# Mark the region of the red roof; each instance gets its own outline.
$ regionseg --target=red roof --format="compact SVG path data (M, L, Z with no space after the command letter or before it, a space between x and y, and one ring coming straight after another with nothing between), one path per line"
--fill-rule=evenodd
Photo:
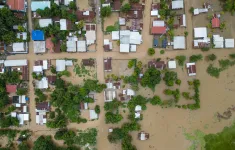
M16 92L17 88L17 85L6 85L6 90L8 93L12 93Z
M212 21L212 28L216 28L220 27L220 22L219 18L213 18Z
M188 65L190 66L186 69L188 69L188 73L191 74L197 73L196 72L196 65L195 64L193 65Z
M162 34L166 33L166 27L152 27L151 32L153 34Z
M111 62L112 58L106 58L108 59L104 59L104 70L107 71L111 71L112 70L112 66Z
M21 11L19 10L24 10L25 7L24 0L7 0L7 4L11 10L18 10Z
M119 0L113 0L113 10L120 10L121 6L121 1Z
M77 18L80 22L80 20L84 20L86 22L92 22L95 18L95 12L93 11L83 11L77 10L79 11L76 11Z
M51 38L52 37L46 39L46 49L51 50L49 51L53 52L54 46L53 41L52 43Z

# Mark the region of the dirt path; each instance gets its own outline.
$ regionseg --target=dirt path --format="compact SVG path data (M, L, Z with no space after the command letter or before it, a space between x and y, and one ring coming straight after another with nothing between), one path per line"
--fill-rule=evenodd
M203 129L203 125L207 123L213 126L208 132L214 132L222 129L222 127L230 123L231 120L227 120L220 124L213 124L213 113L214 113L223 107L226 108L233 103L230 99L235 95L225 89L227 81L231 80L235 75L235 71L231 69L227 71L230 77L224 75L219 79L215 79L209 76L205 72L207 66L209 65L204 61L197 65L197 71L198 73L197 78L201 80L202 86L200 89L202 102L201 103L202 107L200 110L191 112L186 110L174 109L163 109L149 106L147 111L144 114L144 121L141 122L143 129L150 133L151 136L149 141L143 142L137 141L135 137L137 133L133 133L134 143L139 149L150 149L150 145L153 149L170 150L184 150L188 145L188 143L183 136L182 129L184 127L190 131L198 128ZM97 28L97 46L96 44L97 51L88 53L58 53L60 54L49 53L42 55L35 55L33 51L33 44L31 40L29 43L29 54L25 55L16 55L10 56L6 59L28 59L29 63L29 70L30 74L29 85L30 109L31 121L29 125L22 127L22 129L27 128L36 132L37 135L46 134L53 135L56 130L51 130L44 126L36 125L35 118L35 99L32 81L33 80L31 75L33 66L35 60L46 59L77 58L75 59L96 58L97 64L97 77L100 82L104 82L103 58L107 57L111 57L114 59L131 59L136 58L140 59L163 58L173 58L178 55L182 55L189 56L195 54L202 53L204 56L212 52L203 53L199 50L192 50L192 42L193 32L191 15L188 11L192 4L190 0L185 0L185 9L187 20L187 29L188 33L187 42L187 50L179 51L168 51L163 55L159 54L160 49L157 49L155 56L151 57L147 55L147 49L152 46L152 35L149 34L150 10L152 0L146 0L144 15L144 27L142 32L143 40L143 44L139 46L136 53L122 54L118 52L104 52L103 47L103 33L101 29L101 25L98 21ZM84 129L90 127L94 127L99 130L98 139L98 150L121 150L120 145L110 144L107 139L109 125L105 124L104 119L104 112L102 109L99 120L86 123L87 124L69 124L67 128L80 129ZM221 56L220 59L235 50L228 50L222 49L220 50L212 50L217 56ZM32 0L28 0L28 6L29 30L32 31L32 24L30 6ZM97 104L103 108L104 102L103 93L97 95Z

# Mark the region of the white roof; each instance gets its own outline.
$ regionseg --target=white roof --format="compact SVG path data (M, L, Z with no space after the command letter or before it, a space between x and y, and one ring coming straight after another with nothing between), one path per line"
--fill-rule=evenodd
M174 0L176 1L172 1L172 9L180 9L184 8L184 5L183 0Z
M130 52L136 52L137 48L137 46L135 45L130 45Z
M125 18L123 18L119 17L119 25L125 25L126 23Z
M176 61L175 60L172 60L168 61L168 68L171 69L175 69L176 67Z
M130 44L141 44L142 40L142 35L138 32L130 32Z
M164 27L165 26L165 22L161 20L156 20L154 21L153 22L153 27Z
M24 120L25 121L29 121L29 114L23 114Z
M83 15L88 16L89 15L89 11L85 11L84 10Z
M112 82L108 82L107 84L106 82L106 87L110 89L114 88L113 87L113 83Z
M234 39L225 39L225 48L234 48Z
M199 28L194 28L194 38L203 38L207 37L207 28L205 27L197 27Z
M104 39L104 45L109 45L109 39Z
M70 5L68 4L74 0L64 0L64 5L67 5L65 6Z
M66 41L67 51L68 52L76 52L77 51L76 48L76 41Z
M110 6L110 3L106 3L102 4L102 7L106 7Z
M17 115L17 113L15 112L11 112L11 117L16 117Z
M173 43L173 49L185 49L186 48L185 41L185 37L183 36L174 36L174 42L173 40L174 45Z
M57 73L59 71L64 71L65 69L65 60L56 60L56 69Z
M36 88L41 89L47 89L48 87L48 81L46 77L44 77L39 81L37 80L35 81L36 85L35 83L36 87Z
M129 51L130 47L130 44L120 44L120 52L129 53L130 49Z
M112 31L112 40L119 40L119 31Z
M21 43L13 43L13 47L12 45L13 48L13 51L16 52L25 51L25 47L24 42L19 42Z
M21 39L21 34L22 36L22 40L26 40L27 38L27 32L21 32L17 33L17 38Z
M46 27L50 25L48 24L52 24L52 19L39 19L39 26L42 27Z
M77 41L77 52L86 52L86 41Z
M183 19L183 24L180 26L186 27L186 15L184 14L182 15Z
M66 66L73 66L73 61L71 60L66 60L65 63Z
M97 119L98 119L98 114L94 111L96 110L90 110L90 120Z
M22 60L5 60L4 62L4 66L7 67L12 67L23 66L27 66L28 64L26 59Z
M90 31L86 31L86 34L85 35L87 40L96 40L96 31L92 31L94 30Z
M67 30L67 26L66 19L60 19L60 30Z
M47 119L45 118L43 118L43 124L46 124L47 123Z
M130 35L130 30L121 30L120 32L120 36L123 36L128 35L126 36Z
M48 68L48 61L47 60L43 60L43 70L47 70Z
M211 38L207 37L206 38L194 40L194 46L197 47L199 46L199 43L210 43L210 39Z
M43 71L43 67L41 66L33 66L33 72L42 72Z
M84 103L84 109L87 110L88 108L88 103Z
M224 38L222 37L219 36L221 35L213 35L213 40L214 48L223 48L224 46Z
M159 14L158 15L158 10L152 10L151 12L151 16L158 16Z
M23 111L24 113L27 112L27 106L23 106Z
M46 52L45 41L33 41L34 49L34 53L45 53Z
M136 95L135 94L134 90L130 89L127 89L127 95L132 96Z
M146 140L146 137L144 133L141 133L140 140Z
M39 124L39 115L36 115L36 124Z
M135 112L135 118L140 118L141 115L140 112Z
M20 106L21 108L21 104L17 103L16 102L15 107L19 108Z
M20 103L25 104L26 102L25 97L27 96L24 95L20 95L22 96L19 96Z
M17 117L19 121L19 124L22 125L24 124L24 114L18 114Z
M141 111L142 109L143 108L139 105L138 104L135 108L135 111Z
M49 1L32 1L31 4L31 9L32 11L36 11L38 9L43 9L43 11L46 7L50 8L51 4L51 2Z

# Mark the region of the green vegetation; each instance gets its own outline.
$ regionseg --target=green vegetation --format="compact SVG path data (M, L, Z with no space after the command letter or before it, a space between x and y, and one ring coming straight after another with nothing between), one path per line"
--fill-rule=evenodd
M19 95L26 95L28 91L28 89L26 88L18 88L16 94Z
M78 134L74 139L76 144L80 145L81 146L86 146L84 145L89 144L91 146L95 146L97 142L97 139L96 139L98 131L96 130L98 129L93 128L89 128L83 131L81 130L78 130Z
M180 56L176 56L176 60L178 61L178 65L180 66L184 66L184 64L186 60L186 56L182 55L178 55Z
M62 114L60 109L57 108L56 111L56 116L53 117L53 113L52 116L50 113L50 119L51 120L47 121L46 126L50 128L61 128L66 127L67 123L67 119L64 114Z
M192 98L191 96L190 98L190 93L188 92L182 92L182 96L187 100L193 99Z
M1 19L0 28L0 41L4 41L5 44L11 44L11 43L19 41L16 36L16 30L13 29L13 26L16 25L22 25L25 21L26 23L26 19L20 19L16 17L12 11L8 8L6 7L4 7L0 9L0 21Z
M130 11L131 7L132 6L128 3L127 3L123 5L120 10L121 12L126 13L129 11Z
M231 54L229 54L229 56L231 59L235 59L235 53Z
M98 114L100 114L100 107L101 106L97 105L95 107L95 112Z
M56 70L55 66L51 66L50 69L51 73L56 74L57 73Z
M4 136L8 137L8 141L13 141L17 134L18 133L20 132L17 130L5 129L1 129L0 132L0 137L4 137Z
M149 48L148 50L148 54L149 56L153 56L155 53L155 49L153 48Z
M106 28L106 32L119 31L120 27L119 22L115 22L115 24L110 26L107 26Z
M13 126L14 126L18 127L19 125L19 121L16 117L6 116L2 115L4 114L0 114L0 127L3 128L7 128Z
M206 57L208 61L213 61L217 59L215 58L217 58L215 54L210 54L206 56Z
M112 12L111 11L111 7L109 6L105 7L102 7L100 13L102 17L109 17L110 16Z
M187 149L191 150L194 150L199 149L204 150L205 146L206 142L205 144L205 140L204 138L205 134L199 130L195 130L194 133L190 134L191 133L184 133L185 136L187 140L191 141L192 143L192 145ZM200 145L200 149L199 147Z
M69 145L67 146L72 146L74 143L74 139L76 135L76 133L74 131L65 129L60 129L62 130L57 131L54 136L55 139L58 140L64 140L64 144Z
M164 50L160 50L160 54L164 54L166 52Z
M155 89L156 84L159 84L161 80L161 72L158 70L154 68L148 68L145 72L142 78L141 83L142 86L145 87L147 86L148 87L154 91Z
M36 96L35 100L37 103L41 102L46 101L47 97L40 89L35 89L34 95L35 94L37 97Z
M150 99L150 103L153 105L162 105L162 101L160 97L158 96L154 96L154 97Z
M176 79L175 84L180 85L181 85L181 80L180 79Z
M108 123L116 123L120 122L123 118L122 115L119 114L119 107L121 106L121 102L115 99L114 100L110 102L106 102L104 106L105 112L106 110L105 117L105 122Z
M57 74L58 77L67 76L65 77L70 77L70 72L66 70L59 72Z
M129 0L130 3L139 3L140 0Z
M89 79L84 81L84 85L83 86L75 85L70 84L72 83L66 84L61 78L57 78L56 83L55 82L56 87L54 91L52 93L50 97L50 102L52 106L60 108L63 112L60 114L64 114L66 119L67 117L71 122L75 122L79 123L82 122L86 122L86 120L80 117L80 113L78 107L79 106L81 102L93 103L95 101L91 98L86 96L90 93L90 91L98 92L98 93L102 92L105 87L106 89L106 84L99 84L97 80L91 80Z
M177 73L172 71L167 71L165 74L164 78L163 79L165 82L167 86L174 86L175 81L176 83L177 77Z
M178 102L180 97L180 93L179 89L174 90L166 89L165 91L164 89L164 94L168 95L172 95L174 98L174 103L177 103Z
M105 121L107 124L110 123L114 124L120 122L123 118L121 114L110 112L106 112L105 117Z
M209 51L210 49L210 47L202 47L201 50L204 51Z
M131 68L134 66L136 66L136 64L137 60L135 59L131 59L133 60L129 60L128 65L129 70Z
M189 12L193 14L194 12L194 8L192 6L189 11Z
M42 74L37 74L34 72L32 72L32 75L33 79L40 80L44 77L43 76Z
M72 1L71 1L68 6L70 9L75 10L77 9L76 4L76 2Z
M18 150L30 150L30 149L29 145L25 142L23 142L18 145Z
M233 15L235 10L234 5L234 0L225 0L220 2L224 3L222 4L223 8L224 11L228 11L229 12Z
M80 77L85 77L86 75L91 76L90 71L91 70L87 70L85 66L81 65L81 66L77 64L75 65L73 70L76 74L77 75Z
M221 69L215 67L214 68L212 64L210 64L207 69L207 72L210 76L218 78L220 74L221 70Z
M186 37L188 36L188 32L186 30L184 33L185 38Z
M203 59L203 56L200 54L196 55L194 55L190 56L189 60L190 58L190 62L195 62L199 61Z

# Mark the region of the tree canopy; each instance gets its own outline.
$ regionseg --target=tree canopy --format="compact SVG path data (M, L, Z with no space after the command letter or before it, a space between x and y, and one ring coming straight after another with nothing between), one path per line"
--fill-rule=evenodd
M130 12L131 6L129 3L124 4L121 8L121 12L127 13L129 10Z
M175 82L177 79L177 73L173 71L167 71L165 74L164 78L163 79L165 82L167 86L173 86Z
M104 17L109 17L110 16L112 12L111 11L111 7L109 6L105 7L102 7L101 10L101 16Z
M154 91L156 84L159 84L161 80L161 72L158 70L152 67L150 68L148 68L144 74L142 80L141 79L141 84L143 87L147 87L146 86L153 90Z

